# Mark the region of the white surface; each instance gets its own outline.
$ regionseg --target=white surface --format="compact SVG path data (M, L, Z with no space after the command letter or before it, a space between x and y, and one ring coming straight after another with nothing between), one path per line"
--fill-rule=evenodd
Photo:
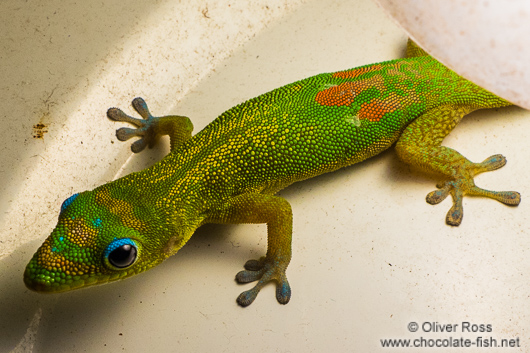
M426 205L424 198L436 182L404 166L391 151L359 165L294 185L280 193L291 202L294 213L293 259L287 273L294 293L288 306L277 305L273 285L265 287L250 308L238 308L234 299L251 285L237 285L233 279L246 260L263 254L266 242L264 225L204 226L178 254L151 271L122 282L56 295L41 295L26 290L21 279L25 264L54 226L60 204L71 193L91 188L112 178L142 168L163 157L167 145L128 159L129 144L113 143L116 125L106 120L105 111L110 106L128 107L133 96L144 96L154 114L176 113L191 116L197 131L234 104L300 78L403 56L406 37L371 1L308 1L284 13L282 18L271 23L249 42L233 50L262 27L263 22L280 15L283 5L254 5L248 10L208 3L208 19L203 16L206 1L189 5L184 16L182 6L162 2L155 9L131 2L101 11L101 4L68 6L51 2L46 9L6 7L1 23L8 35L1 37L3 71L2 190L2 220L0 276L0 350L47 352L97 351L262 352L362 352L393 351L380 348L380 339L469 337L519 338L521 347L506 351L528 352L530 240L528 234L530 182L526 134L530 129L530 114L516 107L473 113L445 142L477 162L494 153L504 153L510 162L503 169L477 177L477 183L483 187L521 191L524 202L514 209L490 200L466 197L464 223L456 229L443 224L449 201L437 206ZM479 334L411 333L406 329L409 321L455 324L467 321L492 325L493 332ZM50 128L43 141L31 139L31 126L46 118ZM464 352L483 352L472 347Z
M530 71L527 66L530 61L530 2L526 0L474 0L470 1L452 0L376 0L407 32L419 45L456 72L494 93L520 106L530 110Z

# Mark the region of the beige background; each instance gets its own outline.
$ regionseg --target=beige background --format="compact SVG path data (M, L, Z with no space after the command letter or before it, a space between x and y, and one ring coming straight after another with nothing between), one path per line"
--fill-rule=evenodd
M26 290L22 281L23 267L54 226L61 202L68 196L156 162L168 151L166 145L131 158L128 145L115 141L115 125L104 117L108 106L128 108L133 97L143 95L155 115L174 113L191 116L197 131L233 105L281 85L321 72L330 72L402 56L407 36L370 1L327 1L315 0L251 2L161 1L154 5L136 1L67 3L59 1L33 4L5 0L0 17L1 105L0 236L0 351L69 352L75 351L276 352L362 352L393 351L380 347L380 338L401 338L494 337L520 340L520 348L505 351L528 351L530 240L528 232L530 183L528 170L530 114L516 107L474 113L466 119L445 142L476 162L496 153L504 153L510 162L503 169L476 178L481 187L521 191L524 202L514 209L487 199L466 198L464 224L454 229L443 222L451 201L432 207L423 200L437 182L399 163L393 149L362 164L291 186L280 194L292 203L294 215L293 259L287 273L294 293L287 307L277 304L272 284L263 289L254 304L244 309L236 306L235 297L251 286L235 284L234 277L246 260L265 253L265 225L204 226L179 253L155 269L123 282L57 295L40 295ZM472 334L409 332L407 326L410 321L461 325L461 321L492 325L493 332ZM33 124L46 124L44 139L32 139ZM475 347L465 352L483 352Z

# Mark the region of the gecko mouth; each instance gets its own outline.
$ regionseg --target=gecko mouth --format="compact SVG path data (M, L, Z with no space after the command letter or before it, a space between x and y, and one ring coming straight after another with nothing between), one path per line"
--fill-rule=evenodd
M81 275L69 275L64 273L46 269L38 265L37 261L34 257L28 264L24 273L24 282L27 288L33 291L41 293L54 293L67 291L87 286L92 284L96 284L97 280L87 274ZM107 277L104 281L105 282L109 281Z
M24 276L24 282L27 288L33 291L41 293L53 293L62 292L73 289L81 287L85 285L85 281L80 278L76 280L67 281L66 279L62 282L60 278L55 278L52 276L41 273L40 274L35 271L28 265L25 271Z
M27 268L24 274L24 282L27 288L38 293L56 293L68 291L98 284L104 284L109 282L109 276L105 276L102 278L97 279L88 275L78 276L71 276L71 278L60 278L54 279L49 276L41 274L36 275L32 273L30 269Z
M26 273L24 275L24 282L27 288L33 291L43 293L48 293L59 292L54 287L46 284L44 280L41 280L35 279Z

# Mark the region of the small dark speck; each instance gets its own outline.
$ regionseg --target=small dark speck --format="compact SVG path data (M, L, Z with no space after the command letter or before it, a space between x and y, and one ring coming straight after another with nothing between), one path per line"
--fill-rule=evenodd
M123 336L123 333L119 333L120 336Z
M387 264L390 266L392 266L392 264L390 263Z
M44 124L40 123L33 126L33 138L38 139L42 139L44 138L44 134L48 132L48 126Z

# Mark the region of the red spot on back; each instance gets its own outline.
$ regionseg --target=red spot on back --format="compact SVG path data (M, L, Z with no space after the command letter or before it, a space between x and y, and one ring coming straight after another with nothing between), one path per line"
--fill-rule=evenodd
M368 79L346 82L326 89L317 93L315 100L319 104L327 106L338 106L351 105L356 97L362 92L370 88L375 87L382 91L385 89L384 84L384 79L380 76L375 76Z
M389 93L382 76L378 74L366 79L359 79L345 82L318 92L315 97L315 101L320 104L326 106L351 106L355 101L360 108L357 112L357 117L372 122L377 122L381 120L385 114L394 112L397 110L415 103L420 103L421 101L415 91L399 84L395 85L394 89L398 88L405 94L399 95L391 90ZM364 96L363 101L359 101L357 97L364 91L375 87L385 98ZM338 74L360 75L357 70L373 69L373 67L356 69L344 72Z
M386 113L390 113L395 111L401 107L400 97L394 94L390 94L392 95L384 100L377 98L371 100L362 104L360 109L357 114L359 119L365 119L371 122L379 122Z

